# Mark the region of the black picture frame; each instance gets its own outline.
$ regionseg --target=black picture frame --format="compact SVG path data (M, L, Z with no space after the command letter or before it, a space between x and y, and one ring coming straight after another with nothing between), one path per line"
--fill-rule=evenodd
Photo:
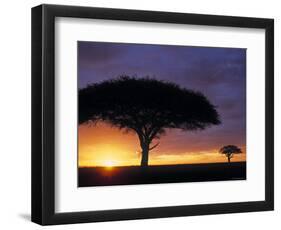
M32 211L32 221L42 225L65 224L91 222L170 217L243 212L274 210L274 20L270 19L239 17L221 16L194 14L162 12L102 8L51 5L42 5L32 8ZM258 28L265 29L265 70L266 108L265 115L266 119L265 177L265 200L234 203L226 203L197 205L128 209L63 213L55 213L55 108L55 55L54 39L55 35L55 17L64 17L98 19L118 20L146 22L203 25L249 28Z

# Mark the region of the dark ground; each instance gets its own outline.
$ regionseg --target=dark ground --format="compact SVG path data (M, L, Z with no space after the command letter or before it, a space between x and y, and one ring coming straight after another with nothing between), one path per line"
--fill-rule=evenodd
M140 166L129 166L106 168L108 167L99 167L79 168L78 175L78 187L94 186L117 185L140 184L166 183L181 182L217 181L228 180L246 180L246 162L235 162L233 163L220 163L198 164L175 165L155 166L150 166L143 170Z

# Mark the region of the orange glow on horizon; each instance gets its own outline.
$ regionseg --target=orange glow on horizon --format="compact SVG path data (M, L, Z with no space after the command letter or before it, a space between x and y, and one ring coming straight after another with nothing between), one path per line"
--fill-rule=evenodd
M103 166L110 170L116 166L131 166L140 165L141 155L141 149L139 145L138 137L133 133L124 133L116 128L111 127L106 124L99 124L96 126L84 125L80 125L78 131L78 163L79 167ZM221 145L219 145L210 149L197 149L188 143L183 146L178 144L172 139L174 133L172 132L161 138L159 146L151 151L149 155L149 165L161 165L184 164L227 162L227 158L223 154L219 154L218 151ZM233 157L231 162L246 161L246 151L245 146L239 146L242 148L243 154L238 154Z

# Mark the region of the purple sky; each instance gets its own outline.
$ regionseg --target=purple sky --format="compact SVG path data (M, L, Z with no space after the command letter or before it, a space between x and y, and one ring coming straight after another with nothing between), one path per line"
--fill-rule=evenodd
M87 84L99 82L116 77L123 74L141 77L148 75L155 78L176 83L183 87L201 92L209 99L212 104L216 105L222 121L221 125L212 127L200 132L200 139L197 134L179 132L174 138L180 144L184 145L186 139L190 140L193 149L204 150L204 149L215 148L220 145L234 144L244 148L246 144L246 49L231 48L191 47L187 46L155 45L118 43L90 42L78 41L78 78L79 88L84 88Z

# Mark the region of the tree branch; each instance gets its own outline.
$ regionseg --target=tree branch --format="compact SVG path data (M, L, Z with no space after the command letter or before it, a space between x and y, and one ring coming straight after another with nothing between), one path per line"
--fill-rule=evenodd
M160 143L159 141L158 143L153 146L148 149L151 150L157 147Z

